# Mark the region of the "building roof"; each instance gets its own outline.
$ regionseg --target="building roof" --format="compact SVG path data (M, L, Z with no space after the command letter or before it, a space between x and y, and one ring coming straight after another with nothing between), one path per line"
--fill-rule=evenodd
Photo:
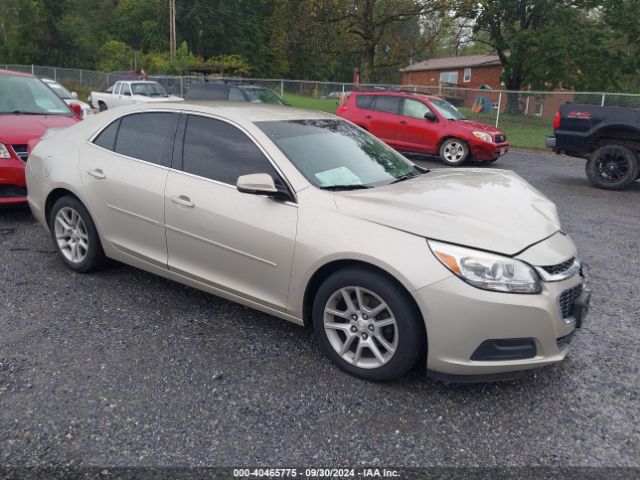
M501 65L500 58L496 55L472 55L466 56L429 59L406 67L400 70L402 72L427 71L448 69L485 66L497 66Z

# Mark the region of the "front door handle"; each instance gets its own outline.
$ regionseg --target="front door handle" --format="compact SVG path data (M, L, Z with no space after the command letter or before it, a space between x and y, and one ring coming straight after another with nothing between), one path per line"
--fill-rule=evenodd
M177 197L171 197L171 201L177 205L181 207L188 208L192 208L196 205L192 202L191 202L190 198L184 195L181 195Z
M405 125L408 123L404 120L401 120L399 123L403 125Z
M87 171L88 174L93 177L99 180L107 179L106 178L106 177L101 169L93 169L95 170L91 170Z
M372 119L373 117L371 115L367 115L366 114L365 119Z

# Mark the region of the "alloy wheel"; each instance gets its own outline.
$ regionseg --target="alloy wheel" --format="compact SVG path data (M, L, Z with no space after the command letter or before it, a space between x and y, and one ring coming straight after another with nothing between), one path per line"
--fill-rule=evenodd
M399 333L395 317L388 304L379 296L370 290L357 286L348 286L335 291L329 298L324 309L324 327L327 338L334 349L345 361L359 368L371 369L380 367L388 362L393 356L397 350Z
M453 141L446 144L443 150L443 156L446 162L455 163L461 161L465 154L465 147L461 143L456 141Z
M60 251L67 260L73 263L80 263L84 261L87 255L89 247L89 237L86 225L78 212L70 207L63 207L56 214L54 227L57 244Z
M596 173L606 183L615 183L625 178L629 171L629 166L625 157L617 152L613 151L606 153L603 157L599 159L595 167Z

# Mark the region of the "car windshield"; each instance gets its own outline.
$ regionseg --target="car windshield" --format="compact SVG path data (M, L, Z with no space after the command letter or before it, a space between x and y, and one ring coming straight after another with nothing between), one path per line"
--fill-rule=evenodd
M48 86L54 90L54 91L60 98L65 99L74 99L74 98L70 92L64 87L60 84L55 82L45 82Z
M373 136L346 121L329 119L303 120L256 122L256 124L283 152L299 171L316 187L327 189L336 189L365 188L392 183L421 173L401 155Z
M435 99L430 101L434 107L445 119L450 120L463 120L467 118L454 106L448 102L444 100L440 99Z
M252 102L258 102L279 105L286 105L286 102L278 95L273 91L268 89L256 88L249 88L244 90Z
M0 114L21 114L44 115L71 115L72 113L67 105L50 89L43 84L40 80L30 77L26 77L14 75L0 75Z
M132 90L134 95L139 95L153 97L168 97L169 95L166 91L160 84L156 83L131 83Z

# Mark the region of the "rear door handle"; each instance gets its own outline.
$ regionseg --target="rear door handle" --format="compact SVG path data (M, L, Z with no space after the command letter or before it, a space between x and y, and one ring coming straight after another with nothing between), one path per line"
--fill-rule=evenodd
M403 125L406 125L407 123L407 122L403 120L402 119L399 123Z
M184 195L181 195L177 197L171 197L171 201L177 205L181 207L188 208L192 208L196 205L192 202L191 202L190 198Z
M366 114L365 119L372 119L373 117L371 115L367 115Z
M94 169L96 170L91 170L87 171L88 174L93 177L99 180L106 179L106 177L101 169Z

